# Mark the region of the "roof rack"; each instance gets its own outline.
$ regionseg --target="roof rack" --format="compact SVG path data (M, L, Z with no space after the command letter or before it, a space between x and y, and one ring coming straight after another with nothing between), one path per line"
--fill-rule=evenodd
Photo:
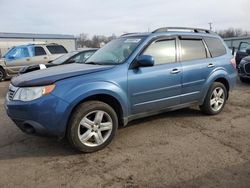
M127 33L120 35L122 36L120 37L129 35L134 34L138 34L138 32L133 32L131 33Z
M168 32L170 30L186 30L191 31L197 33L203 33L201 32L210 33L214 33L210 30L198 28L181 27L162 27L164 28L159 28L153 31L152 33L164 32Z

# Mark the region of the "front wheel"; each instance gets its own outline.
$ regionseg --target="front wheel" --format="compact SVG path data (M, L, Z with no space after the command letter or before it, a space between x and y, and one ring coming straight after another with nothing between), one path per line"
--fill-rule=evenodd
M67 136L69 141L77 150L88 153L89 152L94 152L98 150L102 149L108 145L112 140L115 135L118 125L118 119L116 114L113 108L107 104L99 101L88 101L79 105L73 113L68 125Z
M228 93L227 90L223 84L219 82L214 82L210 87L208 91L205 99L203 104L200 107L201 111L205 113L210 115L214 115L220 113L223 109L225 105L227 98Z

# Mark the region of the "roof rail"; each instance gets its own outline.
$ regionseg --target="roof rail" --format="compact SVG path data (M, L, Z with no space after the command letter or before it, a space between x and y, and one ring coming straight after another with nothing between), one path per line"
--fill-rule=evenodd
M187 30L197 33L205 32L206 33L213 33L211 30L199 28L195 28L183 27L162 27L164 28L159 28L153 31L152 33L164 32L168 32L170 30Z
M120 35L122 36L120 37L125 36L132 34L138 34L138 32L133 32L131 33L127 33Z

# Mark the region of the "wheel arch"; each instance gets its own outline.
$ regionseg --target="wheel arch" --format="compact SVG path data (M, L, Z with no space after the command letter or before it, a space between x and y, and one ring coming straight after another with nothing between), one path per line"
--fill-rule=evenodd
M206 83L205 83L203 88L201 92L201 97L202 95L200 103L201 105L205 99L206 96L209 88L212 84L212 83L216 82L220 82L221 83L226 87L227 91L227 100L229 96L230 86L230 84L228 76L226 71L224 70L218 70L214 72L213 72L206 81Z
M74 105L69 115L69 116L68 120L80 104L85 103L83 102L94 100L103 102L107 104L112 107L115 111L118 117L119 125L124 125L124 119L123 121L124 113L126 112L124 112L121 104L118 99L113 96L109 94L102 93L100 94L94 94L87 97L79 101L78 102L78 103Z

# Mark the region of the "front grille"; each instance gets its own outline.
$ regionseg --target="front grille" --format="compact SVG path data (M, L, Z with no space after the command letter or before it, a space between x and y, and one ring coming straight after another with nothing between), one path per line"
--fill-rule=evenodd
M11 100L13 100L13 98L18 88L13 86L13 85L10 84L8 93L7 96L8 94L8 99Z
M248 75L249 73L250 75L250 63L247 63L244 65L245 71Z

